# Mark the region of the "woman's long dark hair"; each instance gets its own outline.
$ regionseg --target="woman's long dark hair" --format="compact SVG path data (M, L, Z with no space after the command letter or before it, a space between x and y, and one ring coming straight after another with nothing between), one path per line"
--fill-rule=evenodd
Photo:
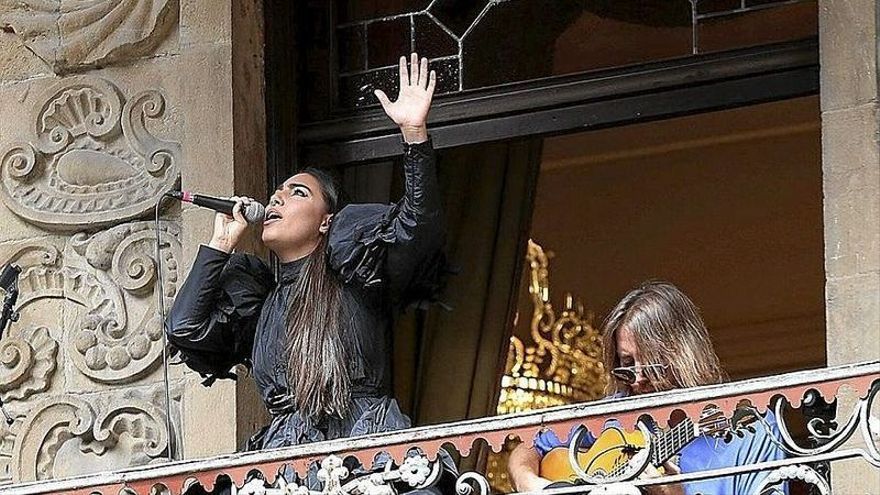
M288 364L287 368L290 393L303 417L315 419L323 415L343 416L347 410L351 386L348 370L350 357L343 338L342 317L342 286L330 269L327 258L327 245L329 234L323 234L315 250L308 256L289 302L287 313ZM328 213L335 214L340 207L341 200L338 187L330 174L320 169L308 168L303 171L319 181Z

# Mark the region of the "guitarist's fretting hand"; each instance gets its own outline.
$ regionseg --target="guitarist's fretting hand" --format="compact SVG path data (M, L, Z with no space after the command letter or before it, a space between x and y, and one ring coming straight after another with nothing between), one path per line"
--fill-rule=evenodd
M666 485L660 485L648 486L643 488L647 495L685 495L683 485L679 484L670 484ZM645 471L638 477L641 479L652 479L664 476L653 465L649 464ZM681 473L678 466L668 461L663 465L666 475L676 475Z

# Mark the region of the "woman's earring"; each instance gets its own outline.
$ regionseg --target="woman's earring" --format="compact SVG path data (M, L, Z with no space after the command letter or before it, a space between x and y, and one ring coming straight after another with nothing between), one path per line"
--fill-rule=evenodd
M333 217L331 216L324 220L319 228L319 231L323 234L327 234L332 223Z

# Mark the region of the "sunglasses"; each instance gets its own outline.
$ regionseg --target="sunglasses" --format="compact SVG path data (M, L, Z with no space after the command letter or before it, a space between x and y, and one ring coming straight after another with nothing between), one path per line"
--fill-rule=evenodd
M610 371L611 375L623 383L629 385L634 384L638 379L638 375L641 374L652 381L659 380L665 373L669 365L659 364L640 365L614 368Z

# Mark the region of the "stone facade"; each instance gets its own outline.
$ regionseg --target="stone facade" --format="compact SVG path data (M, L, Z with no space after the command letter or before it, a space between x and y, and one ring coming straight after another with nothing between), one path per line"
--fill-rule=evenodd
M877 4L872 0L858 0L850 2L825 2L820 9L821 96L823 131L823 167L825 226L825 250L828 351L829 364L839 364L880 358L880 120L878 116L878 98L877 57L878 53Z
M21 316L0 342L0 396L14 422L0 427L0 483L54 478L165 461L173 445L179 458L233 452L253 426L240 428L236 420L253 409L239 404L234 382L205 389L198 378L177 365L170 368L170 407L166 407L162 360L163 342L158 303L169 308L200 242L209 239L212 214L163 202L158 230L153 222L155 206L163 194L179 185L205 193L264 195L265 169L260 165L237 171L236 162L264 164L264 146L262 120L262 16L259 2L176 0L110 0L91 2L25 0L0 6L0 197L0 263L14 262L21 266L19 308ZM247 60L249 79L236 83L233 67L237 59ZM169 439L166 428L168 410L177 428ZM202 432L211 417L211 436Z
M825 244L827 345L828 364L832 365L880 359L880 119L878 115L878 19L880 6L873 0L856 0L846 1L820 0L820 48ZM840 493L870 493L880 485L880 472L859 461L849 461L836 466L832 473L834 491ZM837 401L840 412L850 410L857 397L843 396Z

